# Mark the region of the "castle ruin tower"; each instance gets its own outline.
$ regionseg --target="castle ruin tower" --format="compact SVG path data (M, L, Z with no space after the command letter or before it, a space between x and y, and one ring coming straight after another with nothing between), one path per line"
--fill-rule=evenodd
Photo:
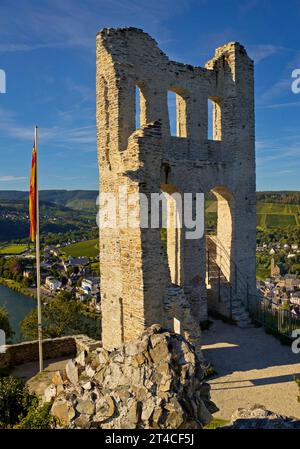
M249 300L256 291L255 263L256 231L253 61L248 57L243 46L236 42L229 43L217 49L213 58L202 68L183 64L169 60L150 36L138 28L104 29L97 34L97 109L98 155L100 178L100 196L105 193L112 194L118 209L120 195L143 194L150 198L151 193L164 192L167 199L174 206L173 193L213 194L217 202L217 234L208 240L205 234L197 239L186 239L186 228L167 230L167 248L162 244L160 228L145 227L142 221L143 206L140 201L129 206L130 212L140 220L139 226L128 228L118 216L116 226L100 227L100 254L102 337L104 347L111 350L124 342L136 338L145 328L155 323L171 328L173 318L180 321L183 329L196 338L200 321L206 319L210 304L218 303L211 294L214 288L213 280L208 287L208 253L214 253L214 259L235 300ZM176 93L176 110L177 136L171 135L167 96L169 91ZM213 102L213 138L208 138L208 99ZM138 107L136 97L137 89L140 93ZM136 118L137 106L139 110L138 125Z

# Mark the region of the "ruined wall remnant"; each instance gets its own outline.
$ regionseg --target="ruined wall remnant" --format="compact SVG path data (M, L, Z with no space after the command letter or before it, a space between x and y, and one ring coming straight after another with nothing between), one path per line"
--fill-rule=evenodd
M242 289L236 281L236 266L250 288L250 292L255 290L255 169L253 64L242 45L234 41L217 49L213 58L202 68L170 61L151 37L137 28L120 29L103 29L97 36L97 118L100 179L100 192L119 193L119 186L126 187L128 194L150 193L164 191L167 197L171 192L214 193L218 201L218 223L217 238L233 263L225 270L224 278L237 289ZM184 238L185 228L168 232L167 250L162 246L159 228L132 227L100 228L100 260L102 303L102 336L104 348L111 349L137 337L145 328L155 323L170 327L172 312L177 320L182 320L182 329L190 328L192 335L194 327L189 325L192 316L196 324L207 317L206 252L206 239L189 240ZM177 136L171 136L167 97L169 90L176 94ZM213 140L208 140L208 98L213 102ZM140 93L140 116L138 130L136 124L136 88ZM178 316L181 304L171 307L177 297L184 308L188 303L191 311ZM135 212L139 217L141 205L135 205ZM235 291L241 297L245 292Z
M55 372L51 383L44 392L43 402L53 401L51 414L59 420L55 422L54 427L113 429L200 429L211 421L212 414L219 410L210 398L210 387L204 380L204 374L194 349L182 336L167 332L157 325L153 325L142 333L139 339L126 343L116 350L108 353L103 347L87 354L84 350L74 359L68 361L65 372Z

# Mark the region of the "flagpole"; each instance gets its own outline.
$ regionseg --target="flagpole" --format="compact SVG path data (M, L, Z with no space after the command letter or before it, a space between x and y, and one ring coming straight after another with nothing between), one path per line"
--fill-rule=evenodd
M40 372L43 371L43 358L42 335L42 320L41 299L41 295L40 288L41 284L40 255L40 237L39 202L39 195L38 172L38 128L36 125L35 130L35 137L36 159L36 267L37 289L37 295L38 317L38 335L39 357L39 368Z

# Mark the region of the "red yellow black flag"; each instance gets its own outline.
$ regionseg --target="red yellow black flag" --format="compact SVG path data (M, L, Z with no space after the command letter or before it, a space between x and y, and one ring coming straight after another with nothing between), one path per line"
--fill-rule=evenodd
M30 177L30 184L29 203L29 207L30 229L30 237L31 241L35 241L36 237L37 213L37 160L36 143L36 139L35 139L33 148L32 153L31 170Z

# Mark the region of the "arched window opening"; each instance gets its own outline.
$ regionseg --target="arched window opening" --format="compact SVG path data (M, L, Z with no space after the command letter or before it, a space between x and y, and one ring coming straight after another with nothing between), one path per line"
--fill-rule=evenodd
M168 108L170 127L170 132L172 136L181 137L187 137L187 120L186 101L184 97L184 92L180 89L173 89L168 91Z
M135 88L135 128L138 129L146 124L146 100L143 91L143 83L141 82L137 82Z
M141 91L138 85L136 85L135 90L135 128L138 129L141 127L141 122L140 118L141 112Z
M206 240L207 248L211 256L213 255L217 264L220 269L223 276L228 280L231 278L232 262L232 247L233 225L232 221L233 197L230 191L225 186L217 186L209 192L206 198L205 206Z
M183 285L183 244L182 221L182 196L178 189L173 184L161 184L161 190L166 198L167 206L166 214L163 218L164 230L162 234L162 238L166 245L169 269L170 271L171 283L178 285Z
M214 140L218 141L222 140L222 135L221 108L221 102L219 97L212 97L208 98L208 140Z

